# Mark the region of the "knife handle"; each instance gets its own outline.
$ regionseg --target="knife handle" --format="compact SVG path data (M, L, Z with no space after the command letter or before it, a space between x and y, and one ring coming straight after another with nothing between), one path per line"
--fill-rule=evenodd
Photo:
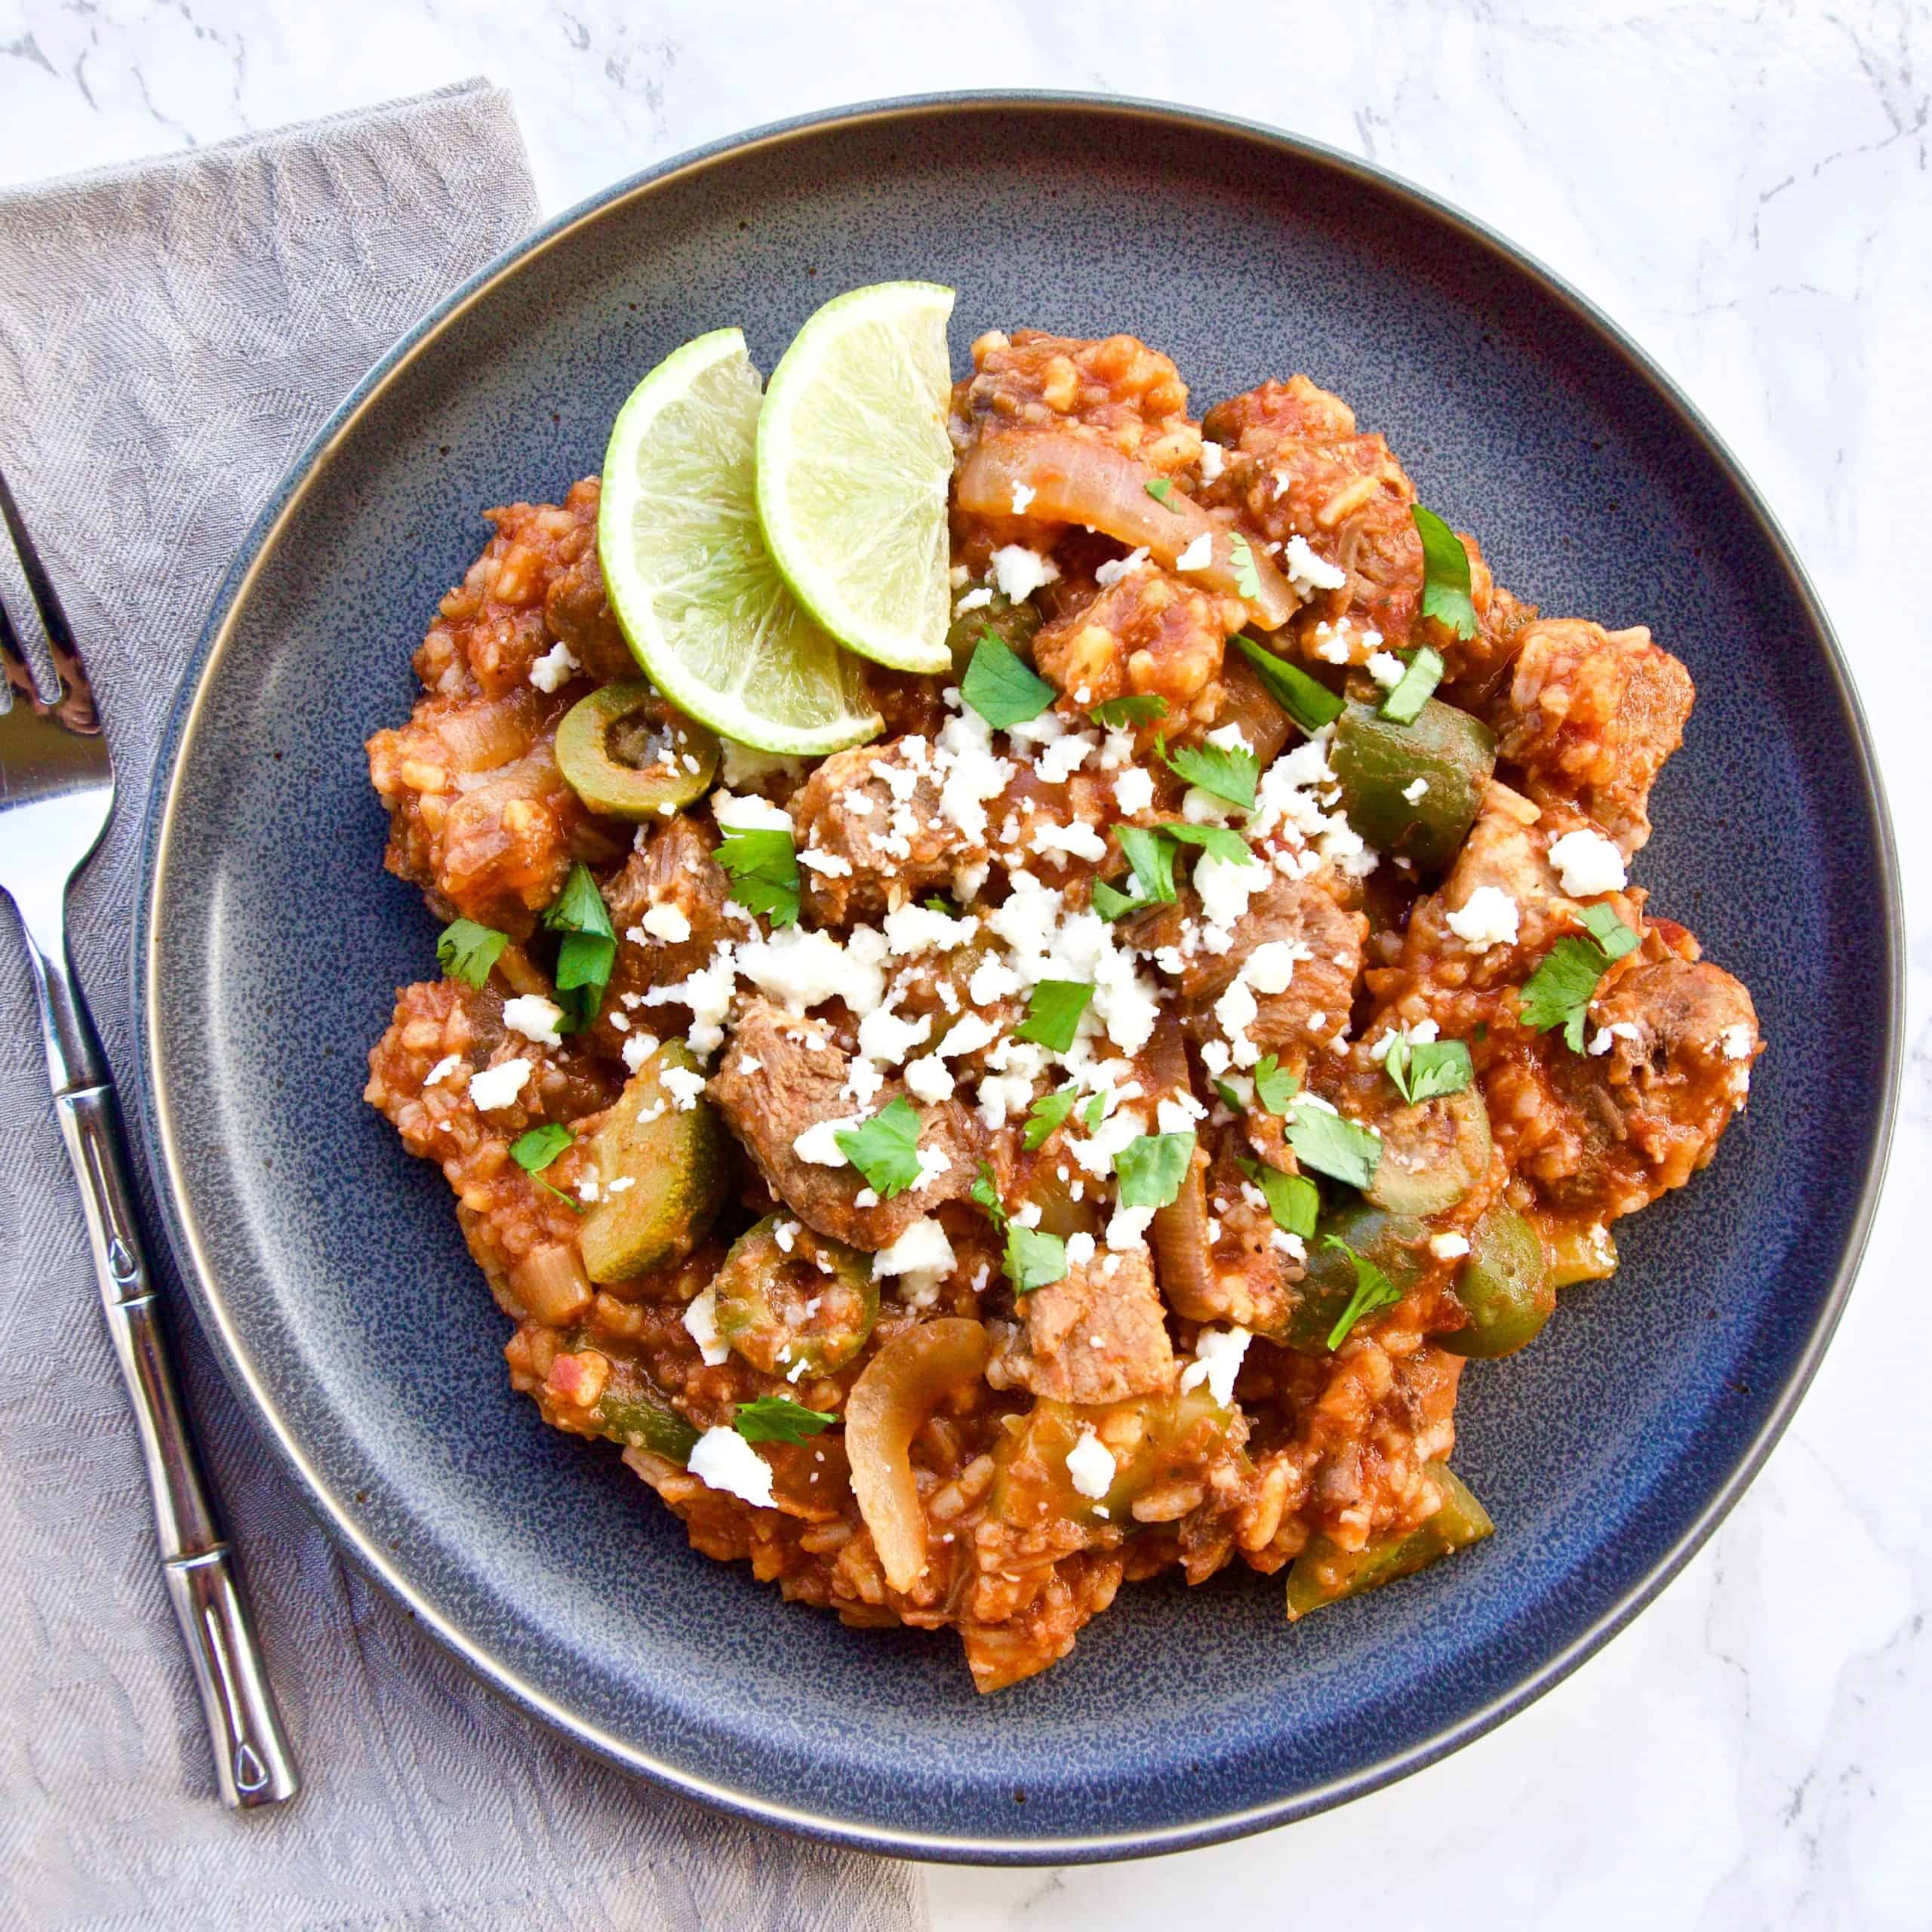
M152 1499L163 1574L189 1654L208 1730L221 1798L231 1808L247 1808L282 1801L294 1795L300 1784L260 1655L250 1611L208 1493L174 1377L158 1305L146 1266L112 1087L106 1082L57 1092L54 1105L79 1186L105 1318L136 1416Z

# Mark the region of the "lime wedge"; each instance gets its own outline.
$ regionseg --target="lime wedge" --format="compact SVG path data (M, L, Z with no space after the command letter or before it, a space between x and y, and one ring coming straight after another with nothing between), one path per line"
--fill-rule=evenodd
M755 436L761 405L760 383L740 330L730 328L693 340L657 366L633 391L615 420L605 461L598 536L600 560L611 606L635 657L663 693L689 715L728 737L769 752L818 756L867 740L882 728L866 693L862 667L798 606L764 549L754 504Z
M931 283L898 282L858 288L832 300L813 314L774 371L757 435L757 507L768 549L799 602L848 648L891 668L924 673L950 669L944 638L950 620L947 499L953 456L946 426L951 375L946 334L954 292Z

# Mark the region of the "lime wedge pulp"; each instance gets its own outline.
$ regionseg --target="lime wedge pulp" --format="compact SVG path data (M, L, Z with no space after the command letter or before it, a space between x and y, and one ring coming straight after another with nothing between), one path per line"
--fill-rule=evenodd
M663 694L691 715L727 737L769 752L817 756L864 741L881 728L864 688L863 670L794 601L763 546L755 506L755 454L761 387L740 330L728 328L694 339L659 364L635 388L616 417L605 457L598 531L600 560L610 603L634 655Z
M945 671L951 663L943 639L951 618L947 502L953 454L946 426L951 378L946 330L955 297L951 290L928 282L897 282L855 289L826 303L810 318L774 371L758 431L757 508L768 550L799 602L848 648L891 668L920 672Z

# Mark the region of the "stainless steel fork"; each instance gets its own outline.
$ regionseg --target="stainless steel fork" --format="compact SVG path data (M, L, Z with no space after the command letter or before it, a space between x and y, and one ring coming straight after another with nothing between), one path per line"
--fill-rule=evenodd
M109 752L78 650L64 613L3 475L0 475L0 508L45 633L59 688L51 701L42 695L14 623L0 601L0 663L12 700L0 718L0 885L18 912L38 999L56 1113L80 1189L104 1314L135 1412L152 1494L163 1574L193 1665L224 1804L240 1808L280 1802L294 1795L299 1783L258 1649L249 1610L208 1491L171 1364L155 1290L147 1272L112 1079L69 959L64 925L68 884L96 847L113 809L115 783Z

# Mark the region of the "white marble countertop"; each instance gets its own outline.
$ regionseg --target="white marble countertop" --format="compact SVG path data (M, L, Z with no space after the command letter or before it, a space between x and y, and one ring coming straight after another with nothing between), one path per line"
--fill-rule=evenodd
M1338 1919L1357 1932L1401 1927L1922 1927L1932 1921L1931 1405L1900 1366L1932 1358L1932 1314L1914 1200L1932 1174L1932 673L1921 453L1932 445L1932 12L1916 0L1625 0L1613 9L1539 0L1352 0L1352 4L1077 6L1056 0L989 0L978 10L869 0L762 8L742 0L0 0L0 183L223 138L484 73L512 88L546 205L560 208L618 176L742 127L849 100L970 85L1057 87L1165 97L1277 123L1367 155L1444 194L1538 254L1624 322L1699 400L1766 491L1823 589L1873 715L1906 875L1912 1057L1888 1197L1841 1336L1793 1428L1720 1534L1651 1610L1574 1677L1496 1734L1394 1789L1289 1830L1158 1862L1051 1872L930 1872L935 1926L1167 1927L1238 1912L1257 1925Z

